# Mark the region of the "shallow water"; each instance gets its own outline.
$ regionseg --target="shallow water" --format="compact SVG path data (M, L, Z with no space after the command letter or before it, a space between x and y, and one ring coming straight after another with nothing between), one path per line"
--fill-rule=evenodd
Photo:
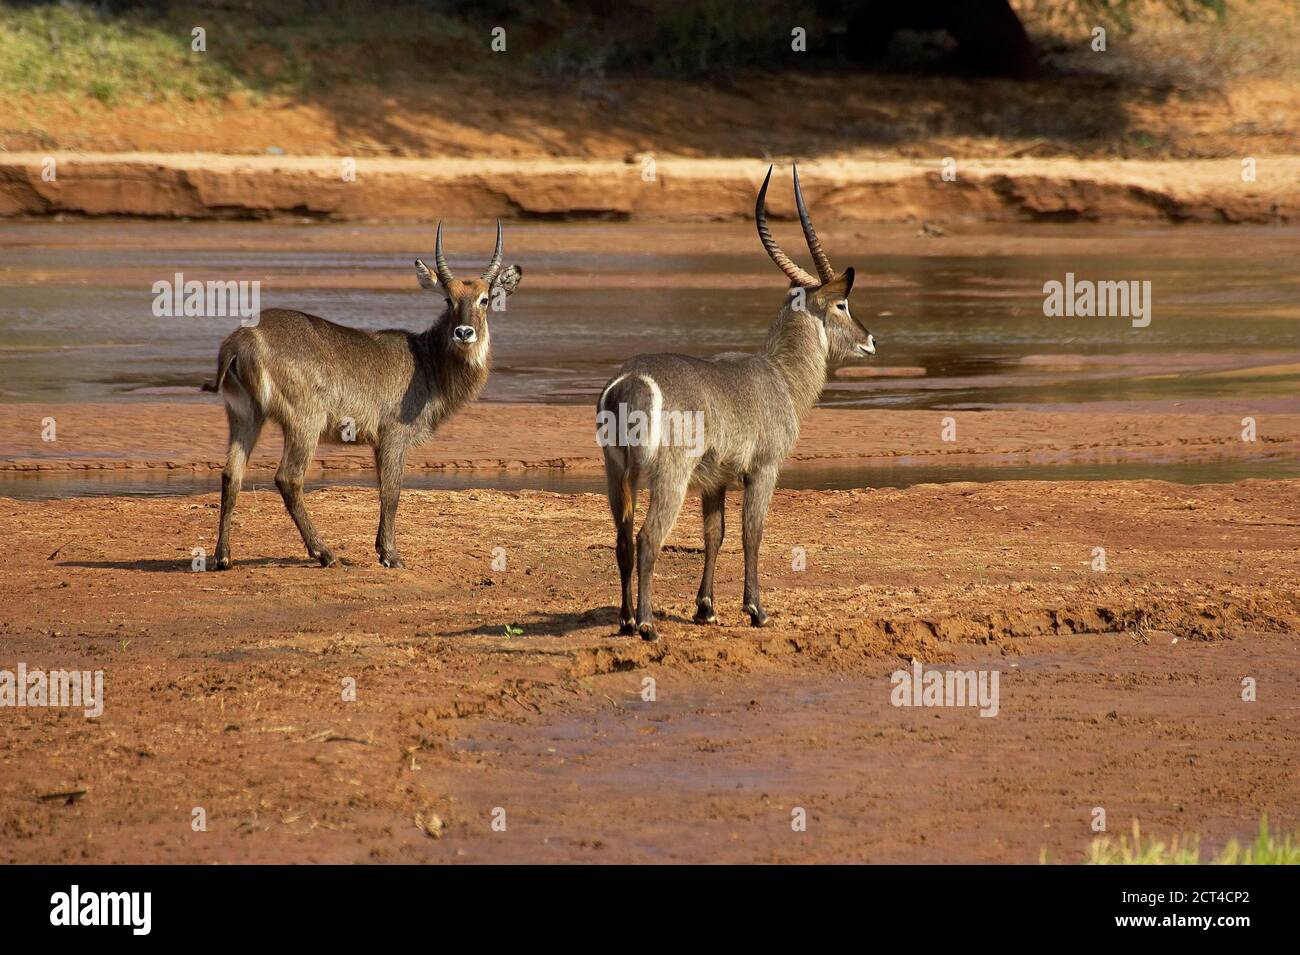
M1057 481L1068 480L1161 480L1184 484L1225 483L1248 479L1287 479L1300 477L1300 461L1284 459L1259 459L1189 462L1122 462L1089 464L984 466L903 464L888 467L859 465L791 466L782 471L781 487L804 490L839 490L857 488L907 487L923 483L983 482L1013 480ZM103 496L159 497L211 493L220 490L220 474L177 471L91 471L40 475L0 474L0 497L29 500ZM446 471L408 471L402 487L409 490L532 490L559 493L605 493L605 480L602 472L536 468L512 471L461 469ZM375 487L373 471L331 471L327 476L318 472L304 483L309 491L327 487ZM270 474L245 478L244 489L276 491Z
M1300 227L955 226L951 238L919 239L914 227L831 224L821 235L838 266L855 265L854 313L879 340L871 376L832 379L822 400L827 404L931 409L1168 410L1257 413L1300 410ZM422 327L434 317L442 301L417 287L410 259L431 256L431 228L423 224L40 222L0 224L0 402L209 400L196 386L211 375L217 347L238 319L154 317L152 284L182 271L187 279L261 281L261 307L294 307L360 328ZM665 349L696 354L759 348L782 297L783 279L758 248L749 223L522 223L506 225L507 260L524 265L525 281L505 312L492 317L494 368L483 401L588 402L627 356ZM1266 462L980 468L916 466L787 470L786 486L823 488L1023 477L1070 479L1157 477L1190 482L1284 474L1289 465ZM1087 279L1151 281L1152 323L1136 329L1127 318L1048 318L1043 313L1043 284L1071 273ZM12 496L118 493L190 493L211 488L209 477L171 473L159 476L50 476L0 479L0 493ZM603 490L599 474L411 474L410 486ZM482 267L493 237L485 224L451 223L447 231L451 266L463 273ZM777 236L793 252L798 229L784 221ZM330 474L329 483L373 483L371 476Z
M963 408L1107 401L1147 402L1294 395L1300 374L1300 228L1049 225L956 228L953 237L917 242L914 227L846 226L823 230L837 264L857 266L854 312L879 339L875 369L894 369L890 376L830 383L824 401L869 406ZM188 279L259 279L262 307L293 307L361 328L422 327L441 302L417 287L410 259L430 254L428 225L239 223L39 222L0 225L0 401L200 399L194 387L212 374L217 345L237 319L154 317L152 283L182 271ZM702 354L759 347L782 297L782 278L759 250L749 224L525 223L506 226L508 260L524 264L525 282L505 313L493 317L494 372L484 400L586 402L628 356L653 349ZM1048 318L1043 315L1043 284L1068 273L1095 280L1148 279L1152 284L1152 324L1135 329L1126 318ZM482 223L448 227L452 265L463 272L480 266L492 237ZM794 249L789 222L778 233Z

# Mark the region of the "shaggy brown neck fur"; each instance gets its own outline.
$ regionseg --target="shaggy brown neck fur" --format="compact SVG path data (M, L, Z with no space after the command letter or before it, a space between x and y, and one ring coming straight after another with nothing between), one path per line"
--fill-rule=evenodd
M423 344L429 357L429 367L436 380L429 391L439 397L435 416L439 422L476 398L487 381L490 367L490 343L485 346L484 361L480 365L466 360L463 354L452 342L448 333L450 314L445 310L440 319L421 336L424 340Z
M786 306L771 327L766 344L766 356L774 364L785 380L795 406L796 413L801 420L818 400L826 381L826 351L816 327L816 319L810 316L796 315Z

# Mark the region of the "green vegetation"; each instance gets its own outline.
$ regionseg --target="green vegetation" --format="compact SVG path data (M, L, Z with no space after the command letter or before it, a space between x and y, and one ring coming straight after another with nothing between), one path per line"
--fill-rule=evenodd
M631 12L613 19L588 12L583 4L535 7L526 3L501 3L495 9L456 3L395 5L379 16L365 3L343 0L310 3L289 1L268 10L235 7L140 9L125 3L118 12L77 4L13 6L0 3L0 92L88 96L107 104L126 100L217 99L234 93L312 95L359 83L386 86L436 83L439 73L532 75L565 80L627 71L666 75L713 73L759 64L790 50L790 22L815 23L812 12L744 0L710 0ZM506 29L506 56L491 51L492 30L501 25ZM191 50L193 29L204 29L204 51Z
M467 23L417 8L378 17L362 5L340 2L330 11L314 14L305 3L290 13L277 13L274 18L250 9L176 9L161 13L141 9L108 14L100 8L73 4L22 6L0 5L0 93L87 95L105 103L129 100L218 99L234 93L300 95L358 83L382 83L417 74L431 79L450 62L459 70L496 66L487 53L488 29L471 30ZM202 52L192 49L196 27L205 31Z
M727 77L744 70L798 69L807 71L878 68L940 72L1006 62L1010 34L991 30L966 36L966 55L955 59L934 22L910 19L888 4L871 6L857 0L635 0L612 7L592 0L538 4L520 0L404 0L379 12L362 0L287 0L273 4L186 4L165 0L10 4L0 0L0 94L63 94L111 103L168 99L220 99L234 94L315 97L340 88L370 85L391 89L434 86L447 73L563 81L626 75ZM1294 65L1294 31L1257 17L1253 7L1222 0L1062 0L1041 13L1027 9L1025 25L1043 53L1083 52L1087 64L1098 64L1087 47L1088 24L1107 23L1127 32L1137 23L1175 56L1190 62L1212 54L1220 61ZM929 0L931 21L958 20L949 0ZM506 29L504 56L491 49L494 28ZM805 29L806 52L791 51L794 27ZM192 30L205 29L205 52L192 50ZM1252 27L1239 36L1229 28L1239 17ZM1024 35L1015 16L1008 14L1012 34ZM999 0L960 0L995 5Z
M1194 865L1200 863L1199 840L1194 837L1184 841L1175 836L1168 843L1142 835L1136 820L1131 841L1122 835L1116 840L1106 837L1095 839L1089 849L1087 863L1097 865ZM1233 839L1210 863L1217 865L1300 865L1300 838L1290 835L1279 838L1270 832L1265 818L1254 842L1243 845Z
M1234 840L1228 844L1216 860L1216 864L1231 865L1300 865L1300 837L1286 835L1280 840L1269 833L1266 819L1261 821L1260 831L1254 843L1241 846Z
M232 78L217 60L191 53L189 30L172 32L139 18L102 15L93 8L61 5L24 8L0 7L0 92L36 94L58 92L89 96L108 104L122 96L150 98L169 94L192 98L225 94L235 88Z

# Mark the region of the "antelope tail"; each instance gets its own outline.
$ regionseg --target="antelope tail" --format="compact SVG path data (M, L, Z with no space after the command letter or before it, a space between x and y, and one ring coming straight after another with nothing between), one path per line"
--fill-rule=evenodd
M621 518L625 521L632 521L634 513L633 491L629 467L625 466L621 480L620 496Z
M214 381L205 381L201 386L201 390L205 392L220 393L227 375L235 360L236 357L233 351L222 355L219 362L218 378Z

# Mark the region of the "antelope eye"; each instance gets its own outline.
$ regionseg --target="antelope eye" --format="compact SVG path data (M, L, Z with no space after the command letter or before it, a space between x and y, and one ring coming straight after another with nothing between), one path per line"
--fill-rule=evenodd
M488 302L488 295L483 295L480 299L478 303L479 306L486 306Z
M847 304L842 301L836 304L837 309L843 311L847 311Z

